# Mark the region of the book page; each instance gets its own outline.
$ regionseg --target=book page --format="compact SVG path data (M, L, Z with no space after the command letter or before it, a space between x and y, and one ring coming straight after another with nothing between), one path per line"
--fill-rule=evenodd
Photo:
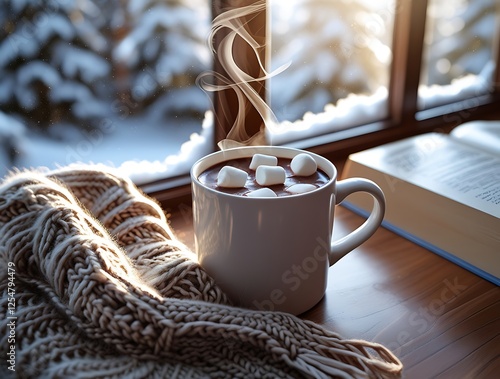
M481 150L489 152L500 157L500 121L481 121L471 121L463 124L453 129L450 133L453 139Z
M496 217L500 217L500 158L465 145L455 142L447 136L433 133L390 144L384 149L380 149L378 156L369 166L373 166L382 171L399 178L427 188L452 199L479 209Z

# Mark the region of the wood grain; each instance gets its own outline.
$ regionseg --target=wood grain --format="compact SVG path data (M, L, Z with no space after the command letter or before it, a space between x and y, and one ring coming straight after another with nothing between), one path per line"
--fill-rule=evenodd
M500 372L500 288L419 246L381 227L371 239L347 255L330 268L328 286L322 301L300 317L319 323L347 338L359 338L381 343L392 350L404 363L404 378L497 378ZM189 247L194 248L190 204L182 204L170 212L171 224L177 234ZM336 210L335 235L343 235L362 223L363 219L341 206Z

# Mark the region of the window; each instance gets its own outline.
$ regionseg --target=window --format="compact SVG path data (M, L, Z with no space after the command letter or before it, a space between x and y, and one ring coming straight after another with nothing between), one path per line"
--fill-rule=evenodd
M211 57L206 44L206 37L210 28L210 8L207 0L63 0L29 1L7 0L0 4L0 177L13 165L18 167L45 166L52 168L77 162L92 162L113 165L140 183L164 176L187 172L189 165L186 157L206 154L208 150L195 151L203 139L211 140L210 130L203 126L211 101L196 84L196 76L211 67Z
M352 126L382 120L388 117L388 92L392 55L391 50L393 21L395 13L393 2L357 0L346 1L310 0L270 0L271 15L271 66L273 70L285 64L290 64L286 70L271 78L269 85L269 98L271 106L279 121L283 123L280 131L271 135L272 143L281 144L306 137L329 133Z
M101 162L120 167L150 193L163 200L187 194L189 190L188 170L196 158L216 149L216 143L226 136L233 125L238 100L227 91L207 95L197 86L196 78L213 67L219 73L225 73L216 59L214 64L207 45L211 16L216 17L229 8L260 4L261 8L242 21L257 45L268 41L270 48L257 48L257 56L240 38L232 51L237 62L253 75L264 77L257 57L268 64L270 75L266 81L251 82L252 87L269 105L278 122L273 130L268 129L268 143L307 148L334 160L350 152L406 136L439 128L446 130L470 119L498 117L499 47L498 3L493 0L390 0L380 1L358 0L175 0L50 0L41 5L37 2L9 0L0 5L0 22L3 26L0 46L0 167L66 164L79 160ZM262 130L258 112L250 110L245 114L247 135ZM34 137L44 144L35 146Z
M443 1L407 0L368 1L362 0L343 1L311 0L266 0L266 4L271 16L270 36L271 40L270 67L276 69L291 61L287 70L271 76L268 85L268 100L274 113L281 124L271 136L271 143L306 148L334 159L350 152L414 134L436 129L448 130L459 123L476 118L498 117L495 106L499 99L497 86L499 74L498 66L499 44L498 5L492 0L455 0L455 5L460 2L460 15L467 20L474 20L474 27L455 31L454 41L472 41L477 27L484 37L489 34L489 41L484 42L490 57L485 67L492 77L491 81L481 81L481 93L465 79L459 82L468 89L461 93L470 97L450 96L456 89L455 83L449 87L446 102L441 94L443 87L435 93L426 92L426 87L435 89L425 78L432 64L427 64L431 50L435 60L441 50L430 37L434 25L450 15ZM364 87L350 88L346 85L352 74L330 79L349 69L364 73ZM481 54L472 46L463 55L465 62L477 62ZM371 67L377 67L377 75L367 75ZM248 0L238 4L254 3ZM338 37L340 29L344 36Z
M473 2L464 0L454 0L446 1L430 0L427 9L427 20L424 41L424 52L419 91L418 108L422 110L452 102L458 100L469 99L486 94L492 90L495 63L494 51L496 20L498 16L495 12L496 5L494 0L477 0Z

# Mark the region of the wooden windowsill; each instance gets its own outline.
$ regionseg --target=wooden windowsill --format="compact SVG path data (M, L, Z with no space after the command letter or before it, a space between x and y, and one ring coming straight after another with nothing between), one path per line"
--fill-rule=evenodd
M300 317L318 323L346 338L360 338L380 343L391 349L404 363L404 378L425 378L441 376L452 378L465 377L484 378L495 377L500 371L500 358L498 354L500 343L500 288L482 278L381 227L369 240L343 258L329 269L328 287L322 301ZM178 207L169 210L169 220L177 236L190 247L194 248L191 209L190 203L180 203ZM344 235L362 223L363 219L340 205L336 211L335 234Z

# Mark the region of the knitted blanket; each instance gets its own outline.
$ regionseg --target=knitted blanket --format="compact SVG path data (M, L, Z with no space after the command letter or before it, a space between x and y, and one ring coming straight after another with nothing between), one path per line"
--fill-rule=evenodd
M47 173L21 172L10 175L0 185L0 377L58 378L270 378L389 377L399 375L402 369L400 361L382 345L360 340L345 340L335 333L315 324L284 313L247 310L231 306L224 294L198 264L195 255L176 239L159 205L143 194L127 179L90 167L62 169Z

